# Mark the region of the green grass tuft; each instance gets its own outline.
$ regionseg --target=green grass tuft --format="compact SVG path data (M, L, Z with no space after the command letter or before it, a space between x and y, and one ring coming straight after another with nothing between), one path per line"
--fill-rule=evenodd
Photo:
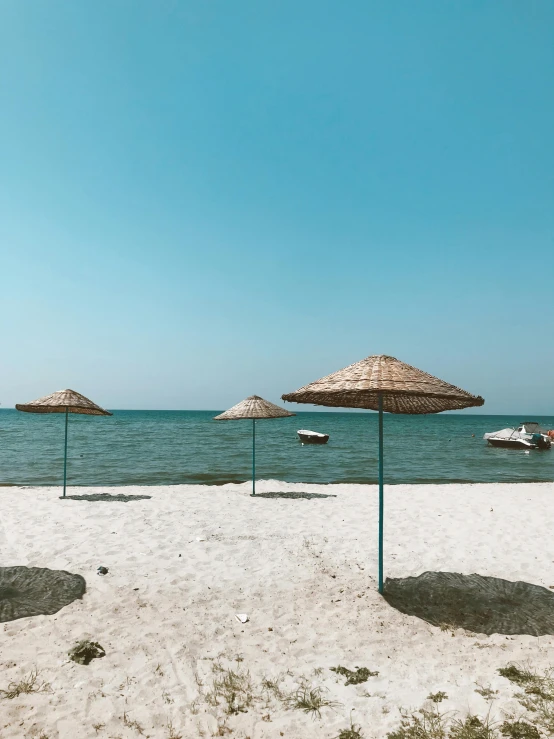
M360 726L356 726L351 719L351 723L349 728L341 730L339 734L335 739L363 739L363 735Z
M321 709L325 707L334 708L340 706L338 702L329 700L324 697L322 689L318 687L314 688L306 684L304 684L285 698L284 703L289 708L301 710L308 714L311 714L313 718L317 717L321 717Z
M500 729L501 735L510 739L541 739L541 734L535 726L522 720L509 720L511 721L506 721L501 725Z
M477 716L469 714L464 720L454 720L450 728L449 739L494 739L498 736L494 726L489 720L488 715L484 720Z
M443 691L439 691L436 693L430 693L427 697L428 700L430 700L435 703L438 703L448 699L448 695Z
M498 694L499 690L494 690L490 687L483 686L477 683L478 687L474 690L486 700L489 701L495 700L494 699Z
M229 669L225 670L219 665L214 665L213 669L217 676L213 679L212 689L206 697L209 703L215 707L223 700L227 714L235 715L241 713L245 713L252 704L255 696L250 674L248 671L237 668L236 670Z
M357 668L353 671L340 665L337 667L331 667L330 670L347 678L345 685L359 684L367 681L369 677L377 676L379 674L377 671L373 672L366 668L367 667Z
M521 669L515 664L511 663L507 667L498 669L498 673L503 677L520 686L523 687L535 681L536 677L529 669Z
M400 727L396 730L387 734L387 739L447 739L447 719L446 714L441 714L436 706L431 710L421 709L416 713L410 714L403 711Z
M521 668L514 664L510 664L505 668L501 668L497 672L524 690L515 696L520 703L532 716L533 724L549 736L554 736L554 679L552 669L548 669L541 674L528 667ZM515 727L514 731L530 731L525 727ZM515 726L518 722L512 722Z

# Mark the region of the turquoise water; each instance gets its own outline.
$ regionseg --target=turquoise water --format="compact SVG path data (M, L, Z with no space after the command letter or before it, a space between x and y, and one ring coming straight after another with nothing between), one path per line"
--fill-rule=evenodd
M251 478L252 422L248 421L218 422L211 420L218 411L115 411L112 417L69 416L68 485L101 485L206 483L215 484L244 481ZM554 428L554 417L487 416L483 415L446 414L426 416L385 416L385 474L387 483L537 481L554 481L554 450L524 452L489 447L482 439L483 433L514 425L526 420L535 420L547 428ZM373 413L300 413L296 417L256 422L257 478L324 483L377 481L377 415ZM0 484L45 485L60 484L62 478L64 419L62 414L36 415L3 408L0 412ZM323 446L301 445L295 434L300 427L331 434L329 443Z

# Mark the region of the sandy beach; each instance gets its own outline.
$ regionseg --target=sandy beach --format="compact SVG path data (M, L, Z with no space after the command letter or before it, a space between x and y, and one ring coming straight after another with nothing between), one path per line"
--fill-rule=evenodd
M70 488L69 494L152 496L121 501L59 500L60 488L3 488L0 534L1 564L63 569L86 578L86 594L54 615L26 618L2 624L0 647L0 690L37 670L45 691L0 700L0 735L2 739L91 737L118 738L145 736L162 739L225 736L243 738L330 739L355 722L367 737L384 737L400 724L400 710L421 708L430 692L445 691L444 710L485 715L492 704L477 689L484 686L498 691L490 710L500 720L506 712L522 713L512 684L496 671L511 662L529 661L539 670L553 663L554 636L472 634L462 629L443 629L393 609L377 592L377 487L356 485L312 485L259 481L258 492L306 492L327 498L250 497L250 485L98 488ZM386 488L385 575L396 579L431 571L471 573L554 587L554 483L531 484L401 485ZM306 713L285 700L303 686L316 690L333 705L322 707L320 716ZM67 651L85 637L101 643L107 655L85 666L69 661ZM360 684L345 685L345 678L329 669L339 665L379 672ZM227 704L221 683L230 668L238 675L249 697L236 695ZM106 576L95 574L99 565L109 568ZM247 613L249 622L242 624L234 616Z

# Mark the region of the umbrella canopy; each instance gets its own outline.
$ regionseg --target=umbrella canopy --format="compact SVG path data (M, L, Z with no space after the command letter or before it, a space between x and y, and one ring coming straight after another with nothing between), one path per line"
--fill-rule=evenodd
M112 414L94 403L83 395L71 389L64 389L25 404L16 404L16 409L20 411L43 414L48 413L65 413L64 471L63 497L66 498L67 458L68 422L68 417L69 413L104 416L111 416Z
M234 406L220 415L216 416L214 420L262 419L288 417L296 415L256 395L252 395Z
M426 414L484 405L484 400L416 368L387 355L373 355L305 386L294 392L283 395L282 400L336 407L349 407L379 410L379 572L378 576L379 592L383 593L384 464L383 459L383 411L399 414Z
M398 414L426 414L484 405L484 400L392 357L384 355L374 355L309 384L296 391L282 396L283 400L288 401L338 407L349 407L379 410L379 397L382 397L383 411Z
M64 389L25 404L16 404L16 409L24 412L43 413L63 413L68 412L89 415L100 415L111 416L112 414L94 403L83 395L71 389Z
M252 395L223 413L215 417L214 420L235 420L252 419L253 440L252 451L252 495L255 496L255 425L256 419L267 419L288 417L297 415L256 395Z

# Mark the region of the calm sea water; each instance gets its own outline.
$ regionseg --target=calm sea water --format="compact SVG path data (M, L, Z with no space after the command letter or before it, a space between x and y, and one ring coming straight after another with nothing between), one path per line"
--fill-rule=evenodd
M207 483L214 484L249 480L251 475L252 421L217 422L212 420L218 411L115 411L113 417L95 417L74 415L69 416L68 485L101 485ZM547 428L554 428L554 417L522 418L518 416L447 415L403 416L385 415L385 474L387 483L534 481L554 481L554 450L526 452L491 448L482 439L483 433L514 425L526 420L535 420ZM326 483L347 482L377 482L377 444L378 416L373 413L300 413L296 417L261 421L256 424L257 479ZM45 485L61 484L63 463L64 414L37 415L3 408L0 412L0 484ZM331 434L329 443L323 446L301 445L295 434L300 427Z

